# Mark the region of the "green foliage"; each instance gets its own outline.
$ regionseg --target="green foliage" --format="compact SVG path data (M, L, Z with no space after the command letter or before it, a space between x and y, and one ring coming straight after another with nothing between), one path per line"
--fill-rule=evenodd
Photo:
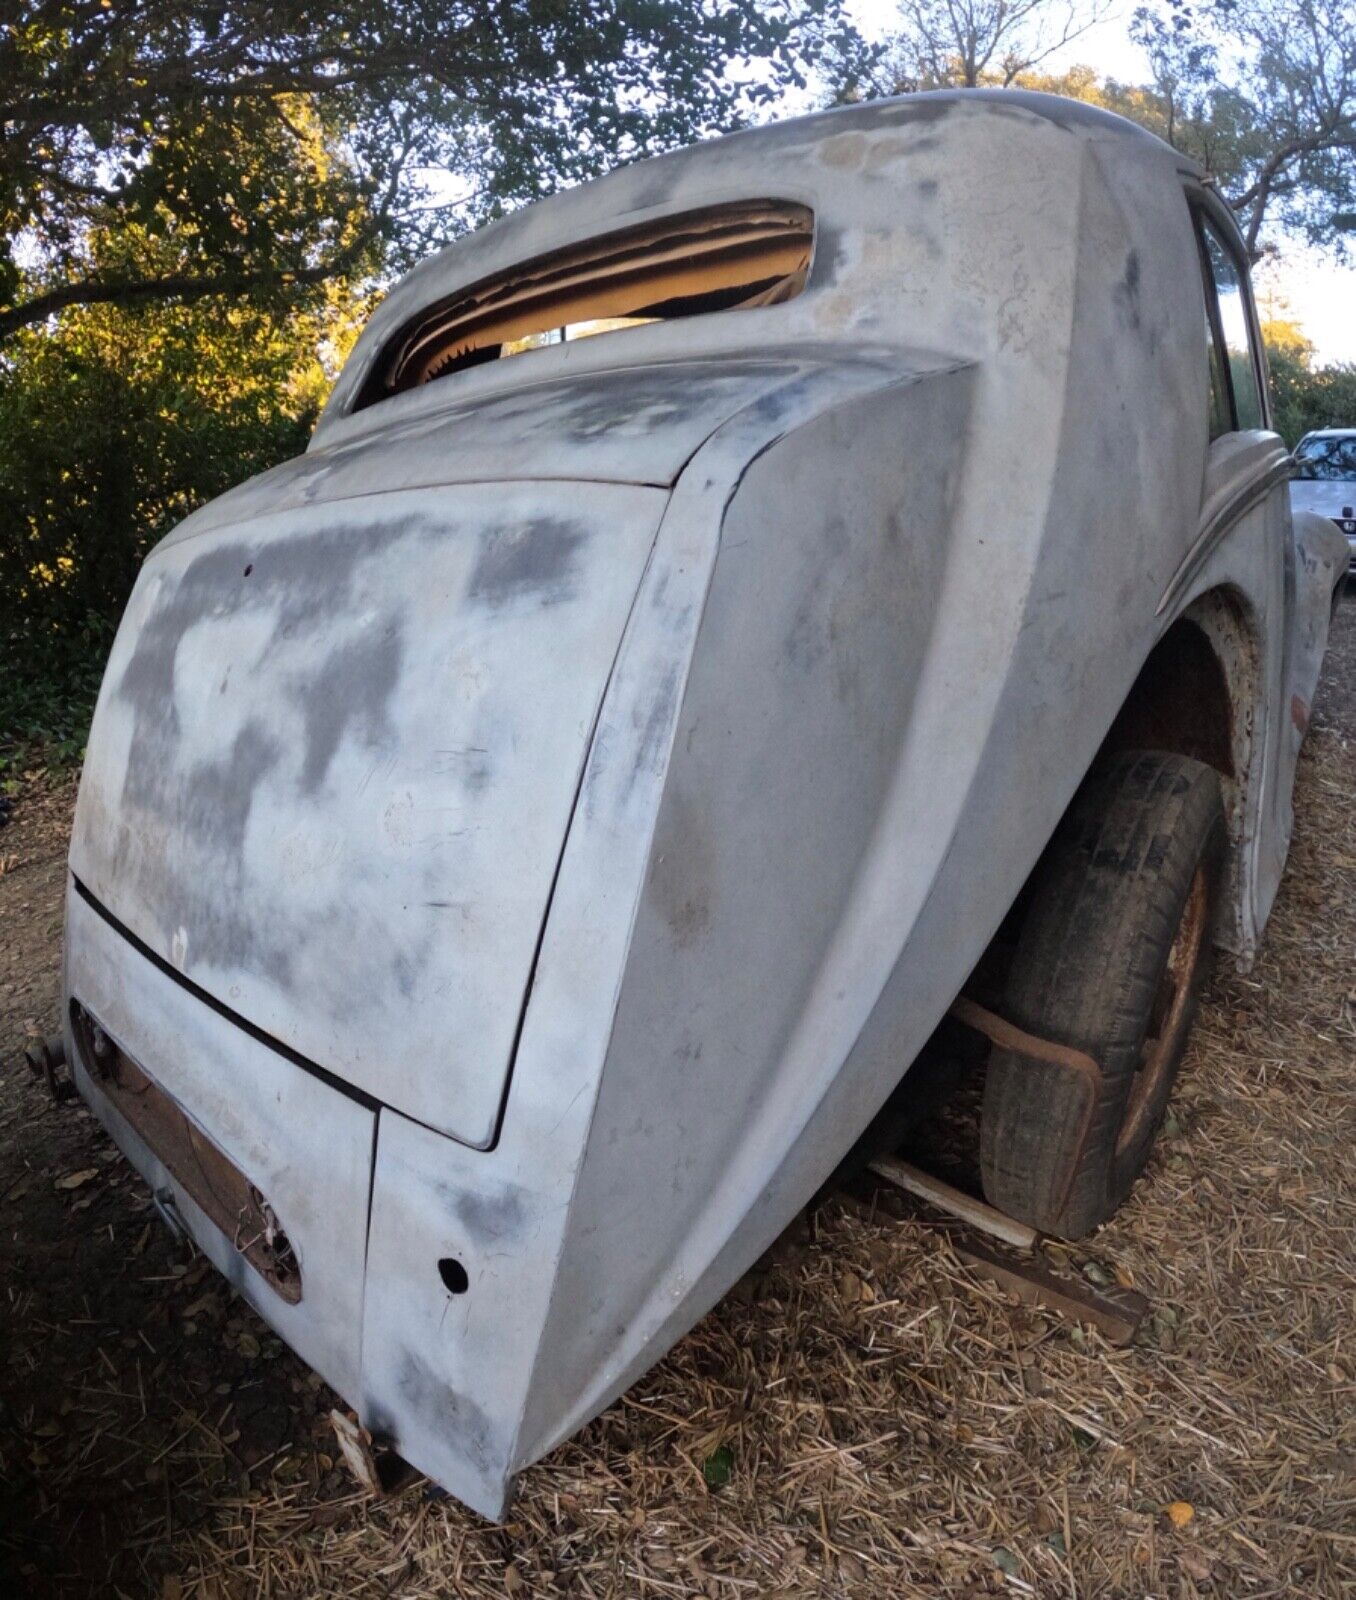
M69 304L248 293L352 274L374 248L400 266L463 225L613 165L736 124L803 79L809 63L853 37L834 0L524 0L501 6L475 0L139 0L21 0L0 35L0 335ZM90 255L90 236L116 237L140 228L168 246L157 266ZM459 214L427 205L429 169L450 171L468 191Z
M724 1487L730 1482L734 1468L734 1454L728 1445L720 1444L703 1460L702 1467L703 1478L708 1487L713 1490Z
M1262 249L1264 226L1345 252L1347 228L1344 218L1356 200L1356 11L1348 0L1162 0L1136 10L1132 33L1149 55L1155 93L1168 115L1168 141L1205 165L1236 210L1250 251Z
M288 307L85 308L67 313L55 331L25 329L9 342L0 365L0 637L6 669L0 681L0 739L25 744L44 741L78 749L111 636L145 551L194 507L240 480L303 450L327 384L319 352L345 344L351 321L332 297L313 290L310 303Z
M1313 364L1313 347L1291 322L1275 321L1263 324L1275 425L1291 449L1305 433L1319 428L1356 426L1356 364L1334 364L1316 368Z

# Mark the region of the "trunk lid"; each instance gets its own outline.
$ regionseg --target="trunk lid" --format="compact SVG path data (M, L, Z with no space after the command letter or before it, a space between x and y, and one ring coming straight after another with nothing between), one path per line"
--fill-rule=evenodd
M598 482L468 484L380 493L273 511L169 540L147 561L112 652L92 730L72 842L72 871L90 895L134 936L236 1015L325 1071L419 1121L476 1147L493 1142L538 941L598 707L667 497L662 489Z

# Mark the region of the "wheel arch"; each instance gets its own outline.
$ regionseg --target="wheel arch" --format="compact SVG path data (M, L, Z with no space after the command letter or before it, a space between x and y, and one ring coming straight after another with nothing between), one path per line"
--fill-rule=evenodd
M1236 954L1246 955L1255 939L1249 914L1251 855L1247 845L1255 830L1257 780L1261 769L1261 727L1258 713L1262 662L1257 616L1244 592L1226 584L1194 596L1166 625L1142 665L1100 746L1095 767L1120 750L1135 748L1160 750L1193 757L1216 769L1222 785L1228 834L1228 858L1215 941Z

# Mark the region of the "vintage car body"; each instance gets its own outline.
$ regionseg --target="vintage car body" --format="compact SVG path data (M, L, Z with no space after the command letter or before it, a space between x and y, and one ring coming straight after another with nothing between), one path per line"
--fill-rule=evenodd
M195 513L147 559L112 654L94 722L72 844L64 978L79 1088L180 1226L383 1441L489 1517L502 1513L515 1474L567 1437L652 1364L754 1261L839 1163L938 1023L999 926L1109 732L1137 710L1220 769L1230 818L1229 889L1217 939L1244 962L1254 954L1287 852L1293 771L1346 551L1329 523L1289 517L1286 448L1265 427L1211 437L1195 206L1235 240L1224 209L1179 155L1115 117L1045 96L977 93L918 96L791 121L627 168L499 222L426 262L392 292L357 345L306 454ZM714 206L766 199L814 213L809 279L793 298L550 345L367 402L391 348L426 308L562 247Z

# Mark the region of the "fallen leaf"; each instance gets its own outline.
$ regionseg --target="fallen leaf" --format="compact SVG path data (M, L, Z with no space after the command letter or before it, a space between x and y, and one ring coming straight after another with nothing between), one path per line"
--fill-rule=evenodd
M1030 1519L1032 1530L1039 1535L1043 1535L1053 1532L1059 1525L1059 1519L1052 1507L1045 1503L1039 1503L1032 1512Z
M237 1339L236 1346L239 1353L247 1358L254 1358L259 1356L261 1347L258 1340L250 1332L242 1332Z
M734 1462L733 1453L727 1445L721 1445L706 1458L702 1465L702 1475L708 1487L714 1489L722 1487L728 1483L732 1474Z
M838 1285L840 1297L849 1304L861 1303L862 1295L862 1281L855 1273L847 1272L840 1277Z
M992 1553L994 1562L1005 1575L1014 1576L1020 1571L1020 1562L1017 1556L1007 1547L999 1546Z
M1178 1564L1189 1576L1201 1582L1209 1580L1213 1575L1213 1564L1209 1558L1200 1552L1189 1548L1178 1553Z
M1173 1501L1164 1507L1165 1515L1175 1528L1184 1528L1193 1520L1195 1513L1193 1505L1184 1501Z
M57 1180L55 1185L56 1189L66 1191L73 1190L82 1186L98 1176L98 1168L87 1168L68 1174Z

